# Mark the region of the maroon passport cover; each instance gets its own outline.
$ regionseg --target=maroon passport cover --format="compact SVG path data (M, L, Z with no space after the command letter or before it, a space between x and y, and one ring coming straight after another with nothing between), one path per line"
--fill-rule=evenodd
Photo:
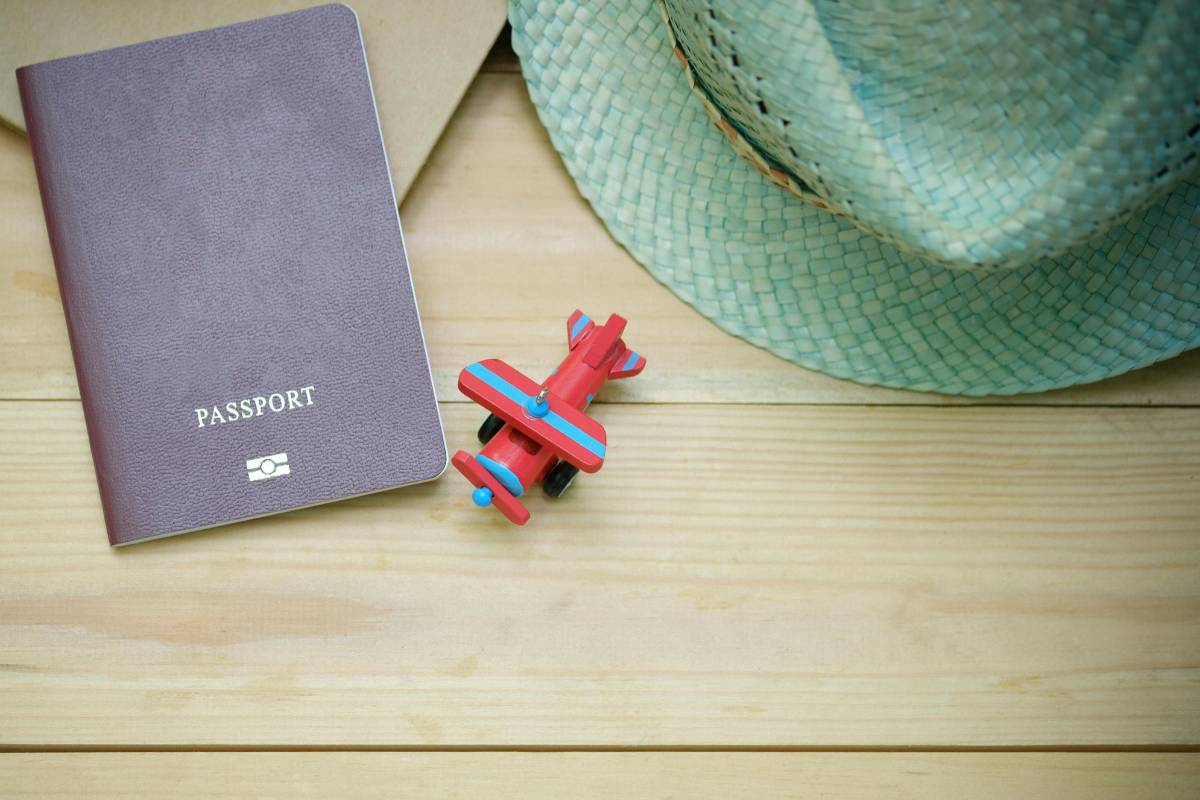
M116 546L434 479L445 469L447 454L356 15L338 4L28 67L17 71L110 540Z

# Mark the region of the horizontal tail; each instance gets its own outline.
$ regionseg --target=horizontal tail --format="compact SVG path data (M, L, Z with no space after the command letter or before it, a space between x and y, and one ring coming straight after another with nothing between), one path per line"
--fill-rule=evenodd
M575 348L595 326L592 320L580 310L576 309L570 316L567 321L567 329L569 350L574 350Z
M609 379L618 379L632 377L641 373L647 363L645 358L636 352L626 348L614 363L609 373Z

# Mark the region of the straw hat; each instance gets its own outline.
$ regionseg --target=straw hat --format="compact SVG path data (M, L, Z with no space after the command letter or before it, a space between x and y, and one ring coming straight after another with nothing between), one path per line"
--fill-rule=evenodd
M970 395L1037 391L1092 381L1141 367L1200 344L1200 186L1196 171L1200 138L1200 4L1192 0L1035 6L1004 0L973 0L964 3L744 0L511 0L512 40L539 115L578 186L614 236L653 275L723 328L800 365L864 383Z

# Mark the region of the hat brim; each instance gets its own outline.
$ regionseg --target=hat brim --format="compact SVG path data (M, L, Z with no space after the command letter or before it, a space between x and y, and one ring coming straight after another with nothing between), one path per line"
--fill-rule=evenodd
M577 185L615 239L666 286L722 328L799 365L862 383L963 395L1009 394L1040 391L1099 380L1165 359L1200 344L1200 184L1189 179L1123 224L1060 256L1014 269L965 272L913 257L779 188L733 151L693 95L653 0L545 3L537 0L512 0L513 45L539 116Z

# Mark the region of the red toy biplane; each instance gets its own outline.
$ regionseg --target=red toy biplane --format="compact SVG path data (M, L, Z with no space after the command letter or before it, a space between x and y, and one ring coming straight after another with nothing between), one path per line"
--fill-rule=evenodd
M569 354L541 385L499 359L489 359L469 365L460 374L458 387L466 395L491 412L477 433L485 448L475 457L464 451L456 452L451 462L476 488L471 496L478 506L492 505L518 526L528 521L530 515L518 498L540 481L549 497L560 497L580 470L593 474L603 465L606 449L605 428L583 413L607 379L629 378L642 372L647 360L626 347L621 337L627 322L615 313L600 327L578 309L567 320Z

